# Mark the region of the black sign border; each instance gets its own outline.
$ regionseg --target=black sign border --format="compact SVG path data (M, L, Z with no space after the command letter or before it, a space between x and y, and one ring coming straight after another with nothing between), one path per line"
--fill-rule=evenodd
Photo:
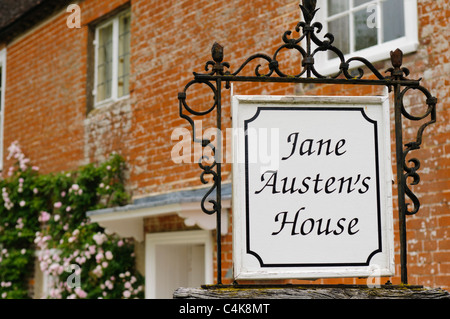
M373 256L382 251L381 211L380 184L379 158L378 135L378 128L377 121L370 119L365 113L363 107L298 107L291 106L289 107L267 107L259 106L254 116L244 121L245 147L245 175L246 229L246 253L254 256L259 262L261 267L335 267L362 266L368 266ZM250 231L249 227L250 223L249 210L249 188L248 165L248 124L256 119L260 115L261 111L274 111L279 111L356 111L361 112L363 117L369 122L374 125L374 133L376 181L377 202L378 242L378 248L371 252L365 262L357 263L311 263L289 264L265 264L262 258L255 252L250 249Z

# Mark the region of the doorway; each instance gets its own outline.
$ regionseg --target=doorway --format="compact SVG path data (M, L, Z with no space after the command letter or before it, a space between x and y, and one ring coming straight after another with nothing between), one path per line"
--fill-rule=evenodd
M211 284L213 275L212 264L212 239L210 231L188 231L146 234L146 298L155 299L171 299L175 290L180 287L199 287L204 284Z

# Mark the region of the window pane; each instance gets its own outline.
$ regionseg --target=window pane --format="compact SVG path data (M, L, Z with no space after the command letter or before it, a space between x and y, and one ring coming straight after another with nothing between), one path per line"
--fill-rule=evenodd
M367 48L372 46L377 45L377 29L375 26L369 27L367 22L370 14L373 14L365 9L354 12L354 22L355 32L354 30L355 37L354 42L355 40L355 51Z
M333 20L328 23L328 32L334 33L335 37L334 46L341 50L345 54L350 53L349 36L349 17L350 16L346 15L342 17L334 20ZM328 51L328 58L331 59L335 57L335 55L332 51Z
M130 49L130 15L128 14L119 18L119 37L118 76L118 97L124 96L129 94L129 81Z
M328 0L328 16L329 16L345 11L349 9L349 1L347 0L337 0L339 1L333 0Z
M404 14L404 1L394 0L387 0L382 3L383 27L383 42L385 42L399 38L403 37L405 34L404 21L405 23Z
M370 2L372 0L354 0L354 7L356 7L363 4Z
M112 87L112 34L113 28L111 24L99 30L98 46L97 77L97 96L95 100L100 101L111 97Z

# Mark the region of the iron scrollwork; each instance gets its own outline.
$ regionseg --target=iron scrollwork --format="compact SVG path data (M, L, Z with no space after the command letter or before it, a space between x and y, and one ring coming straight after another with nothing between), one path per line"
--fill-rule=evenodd
M260 73L261 64L257 65L254 71L255 76L265 78L273 76L275 74L282 78L300 78L304 76L310 79L313 75L319 79L335 79L342 75L346 79L362 79L364 75L364 71L360 66L357 76L351 75L349 71L351 62L358 61L368 68L380 81L386 79L367 59L360 57L353 57L346 60L342 51L333 45L335 37L330 32L324 35L325 40L321 40L315 35L322 31L323 25L319 22L312 22L318 9L315 1L303 1L303 5L300 5L305 21L301 21L295 26L295 31L299 33L302 31L301 37L295 38L291 38L292 30L285 31L282 37L283 44L277 48L272 57L263 53L258 53L250 56L233 72L229 71L230 65L228 62L223 62L223 48L220 44L216 43L212 46L212 53L213 61L208 61L205 66L205 70L211 72L204 74L194 72L195 76L199 77L207 75L211 76L215 75L238 76L245 67L252 61L257 59L261 59L266 61L269 71L266 73ZM279 54L283 49L296 50L302 55L302 70L297 75L290 75L283 72L280 68L277 58ZM335 53L340 61L339 69L336 74L329 76L325 76L319 73L314 67L316 53L330 51ZM304 41L306 49L301 46L302 41ZM315 44L314 51L312 44Z
M420 205L419 199L408 186L407 181L412 179L409 186L417 185L420 180L419 174L420 162L416 157L405 161L411 151L419 149L421 145L423 133L426 127L436 122L436 107L437 99L431 95L429 91L419 84L421 80L412 80L407 78L410 73L408 69L402 66L403 54L401 50L391 51L391 59L392 67L385 71L388 75L384 76L366 59L362 57L352 57L347 60L341 50L334 46L334 36L330 33L325 33L323 41L316 36L322 31L323 25L319 22L312 22L318 10L315 0L303 0L300 9L303 14L304 21L300 21L295 27L295 31L302 34L297 38L293 38L290 30L284 32L282 36L283 44L278 47L272 56L262 53L253 54L244 61L234 72L230 71L231 66L229 62L224 62L224 47L214 42L211 51L212 60L206 62L204 69L207 73L193 73L195 79L186 85L183 92L179 93L179 115L190 123L194 132L193 141L211 149L214 157L221 156L221 147L219 142L216 147L207 139L199 139L195 134L195 124L191 116L205 116L216 111L217 129L221 130L221 89L223 81L227 90L230 86L230 82L261 82L306 83L322 84L326 83L388 86L389 91L394 91L395 117L395 132L397 167L397 174L400 241L401 253L402 283L407 284L406 257L406 229L405 216L418 213ZM221 252L220 225L221 203L221 163L214 158L210 165L203 162L208 159L203 156L199 159L199 166L203 170L200 176L201 183L207 184L206 174L212 176L212 186L206 193L200 205L204 213L217 215L217 260L218 264L217 275L217 284L221 285ZM186 102L186 92L194 84L204 84L210 88L214 96L214 102L211 107L204 111L197 111L191 108ZM302 57L301 71L294 75L288 75L280 69L278 60L279 54L284 49L297 51ZM319 73L315 67L315 58L317 54L332 51L340 60L339 68L334 75L325 76ZM414 116L407 111L404 105L404 95L411 90L417 90L424 94L426 98L427 110L421 116ZM415 140L403 145L402 117L412 121L423 121L428 118L430 119L420 126ZM254 76L246 76L240 75L249 63L256 60L263 60L267 65L268 71L264 74L259 63L254 70ZM350 71L351 62L359 62L363 67L357 68L357 76L352 75ZM371 71L376 79L364 79L364 67ZM217 198L207 200L215 190ZM212 205L212 209L205 207L206 200ZM411 209L410 203L406 203L407 196L413 204Z
M417 132L416 140L405 144L405 148L403 152L403 167L405 172L404 177L405 181L412 177L413 181L409 185L417 185L420 181L420 177L417 171L420 169L420 161L416 158L409 159L408 162L413 166L409 166L406 162L406 158L411 151L420 149L422 142L422 138L424 130L426 127L436 122L436 107L437 99L430 94L424 87L420 86L413 88L407 87L400 92L401 112L404 117L412 121L420 121L429 117L429 120L420 126ZM423 115L419 116L414 116L407 112L403 103L405 93L411 89L420 91L427 97L426 101L427 109ZM405 211L406 216L415 214L419 211L420 203L417 197L408 186L407 182L405 185L405 194L409 197L413 204L413 208L410 210L407 202L406 204Z
M185 109L189 114L197 116L205 116L217 109L217 91L215 86L209 82L205 82L194 80L186 84L184 91L178 94L179 104L179 113L180 117L186 119L190 124L193 131L193 142L202 144L202 148L209 147L212 155L212 159L203 154L198 161L199 166L203 171L200 176L200 180L204 185L209 183L207 178L204 178L208 175L212 175L213 185L207 192L201 201L201 207L203 212L209 215L216 213L219 209L219 201L216 199L208 199L212 192L217 189L219 182L219 176L216 170L218 164L216 160L216 148L209 139L201 139L197 137L197 133L195 127L195 122L190 116L183 113ZM187 90L193 85L198 83L206 85L212 90L215 98L212 106L204 111L197 111L190 107L186 102ZM206 207L205 202L208 201L212 205L212 209Z
M420 166L420 161L416 158L409 159L407 164L406 158L411 151L420 149L423 133L426 127L436 122L436 108L437 98L433 96L427 89L420 85L411 86L407 85L402 89L399 84L394 93L395 97L396 125L396 140L399 147L402 143L402 129L401 116L411 121L421 121L429 117L429 120L421 125L417 131L416 140L406 143L402 152L400 152L400 147L397 151L398 161L398 169L404 175L399 177L399 181L400 187L398 196L408 197L412 202L412 209L408 209L410 204L403 199L400 200L400 203L404 202L402 209L406 215L414 215L419 211L420 205L418 198L408 186L407 180L412 178L411 186L416 185L420 182L420 177L418 173ZM414 116L407 111L404 102L404 95L411 90L416 90L422 93L426 98L427 109L421 116ZM388 78L394 80L405 81L410 73L409 69L402 67L403 53L398 49L391 52L391 60L393 67L386 70L392 75Z

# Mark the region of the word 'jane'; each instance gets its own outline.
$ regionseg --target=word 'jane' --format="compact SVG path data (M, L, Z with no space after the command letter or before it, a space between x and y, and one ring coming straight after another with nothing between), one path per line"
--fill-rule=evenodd
M309 156L315 154L318 156L321 155L330 155L334 153L337 156L342 156L346 151L341 149L345 144L345 139L341 139L333 146L331 138L325 141L322 139L315 142L313 139L306 139L301 142L302 143L298 143L299 132L294 132L289 135L287 139L287 143L292 143L292 147L290 155L282 158L282 160L286 160L290 158L295 152L298 144L299 144L298 151L300 156L307 155Z

